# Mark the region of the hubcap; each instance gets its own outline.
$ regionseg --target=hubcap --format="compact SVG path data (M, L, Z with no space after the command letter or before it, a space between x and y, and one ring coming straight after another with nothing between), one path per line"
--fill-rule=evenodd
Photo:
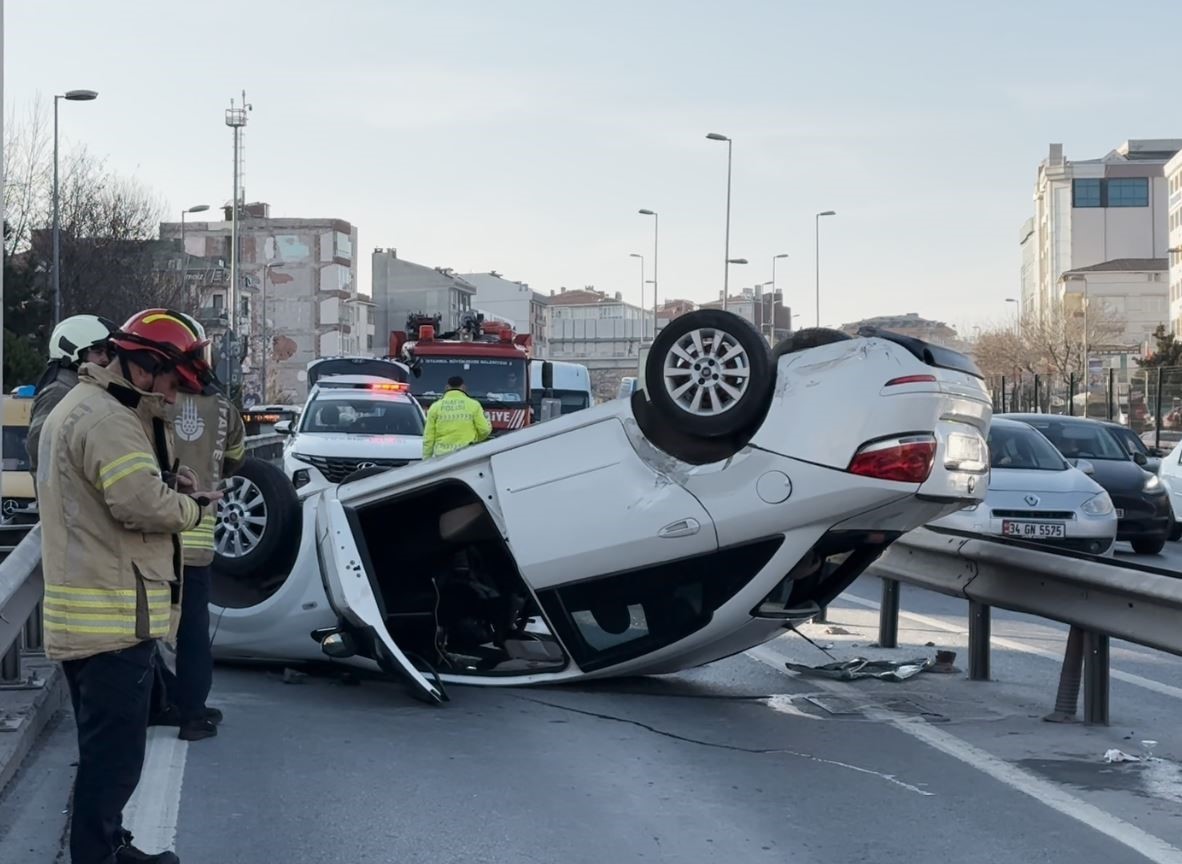
M243 557L257 546L266 530L267 510L264 497L258 486L245 477L237 476L229 478L225 495L218 503L217 522L215 528L215 549L220 556L231 558Z
M749 354L732 335L722 330L706 328L691 331L680 338L665 357L663 375L664 385L668 393L681 409L692 415L705 417L723 414L740 401L750 385L751 367Z

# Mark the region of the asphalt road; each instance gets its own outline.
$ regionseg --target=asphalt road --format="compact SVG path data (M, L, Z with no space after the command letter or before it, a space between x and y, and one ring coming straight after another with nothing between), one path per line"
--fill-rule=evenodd
M924 675L901 684L871 682L843 685L789 674L782 661L828 662L814 647L790 634L756 651L677 676L548 689L451 688L452 703L432 709L410 699L397 685L371 680L354 687L317 675L291 685L266 669L218 669L214 700L228 715L219 738L187 746L161 735L154 746L130 819L145 848L173 841L184 862L571 862L910 862L1182 862L1176 709L1182 683L1176 662L1155 653L1114 645L1114 664L1160 683L1162 693L1116 681L1111 729L1041 724L1058 670L1053 659L1006 646L995 649L996 683L970 683L961 675ZM52 861L62 830L74 747L68 717L47 738L0 807L0 861ZM930 652L926 641L957 650L965 611L953 600L907 590L903 623L897 659ZM867 578L831 607L831 623L805 628L839 657L864 653L875 623L876 581ZM1014 645L1061 651L1061 634L1034 619L998 614L994 632ZM1158 764L1106 765L1100 757L1111 746L1137 752L1141 734L1158 738Z

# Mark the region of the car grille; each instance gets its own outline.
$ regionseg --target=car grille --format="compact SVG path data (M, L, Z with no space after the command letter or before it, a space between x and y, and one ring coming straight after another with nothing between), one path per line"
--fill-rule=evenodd
M408 464L413 460L399 459L361 458L339 458L303 455L299 458L315 467L330 483L339 483L362 466L368 467L373 466L384 469L402 467Z
M992 513L993 517L998 518L1030 519L1045 520L1071 520L1075 518L1075 513L1071 511L1032 510L994 509Z

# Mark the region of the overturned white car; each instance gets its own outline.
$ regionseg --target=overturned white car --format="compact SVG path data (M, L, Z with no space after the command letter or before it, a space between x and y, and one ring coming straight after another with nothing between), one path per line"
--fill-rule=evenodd
M649 352L642 391L429 461L391 470L369 469L267 517L281 534L270 560L236 573L215 572L212 626L214 655L226 659L311 660L331 657L404 675L422 699L443 701L445 682L517 685L626 674L668 673L733 655L778 635L787 621L807 620L843 590L899 535L985 496L990 403L974 365L960 354L893 334L866 331L856 339L827 330L801 331L770 352L753 327L733 314L705 309L676 319L663 330Z

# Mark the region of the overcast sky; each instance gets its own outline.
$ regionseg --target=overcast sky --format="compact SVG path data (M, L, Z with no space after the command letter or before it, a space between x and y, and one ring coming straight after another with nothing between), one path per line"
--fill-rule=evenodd
M821 222L822 323L911 311L966 327L1006 320L1006 296L1017 296L1020 224L1029 215L1036 168L1050 141L1063 141L1068 159L1098 157L1130 137L1182 137L1182 95L1173 35L1182 32L1182 2L1141 0L1132 21L1112 2L788 2L676 0L455 0L445 3L374 0L142 2L127 0L5 0L4 108L23 114L34 99L76 87L99 90L98 102L62 105L61 132L162 193L173 212L197 203L222 204L231 196L231 135L222 112L244 87L253 106L246 135L245 186L248 199L268 201L275 216L342 218L360 229L360 289L368 292L371 249L394 246L408 260L465 271L495 270L542 291L587 285L639 298L638 251L652 258L652 219L635 213L641 206L660 211L660 295L701 301L717 297L723 276L727 145L703 137L714 130L734 138L731 255L751 261L731 269L731 291L771 279L771 256L787 251L776 277L802 324L814 320L814 212L833 208L839 214Z

